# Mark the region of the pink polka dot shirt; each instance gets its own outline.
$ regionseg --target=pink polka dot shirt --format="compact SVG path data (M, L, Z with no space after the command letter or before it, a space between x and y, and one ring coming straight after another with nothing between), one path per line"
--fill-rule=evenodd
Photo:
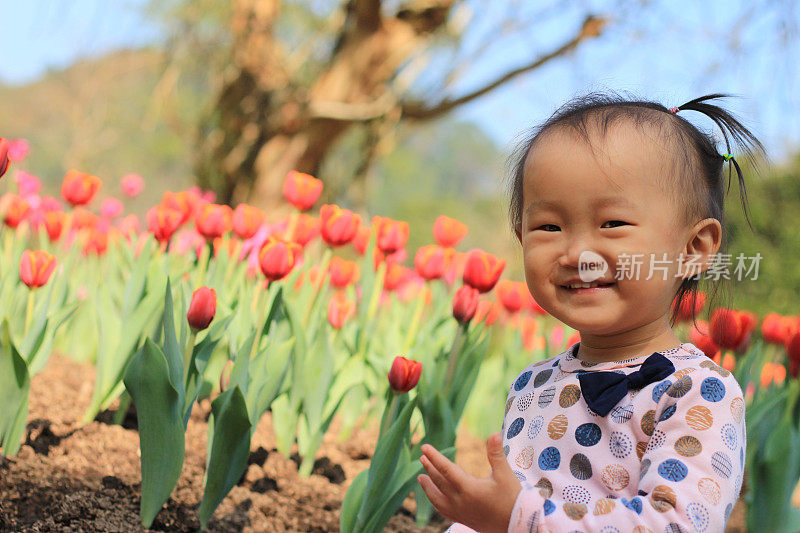
M628 374L637 371L649 354L626 360L592 364L576 358L579 342L556 356L529 365L516 378L509 391L502 428L504 452L522 486L511 515L508 533L549 532L656 533L723 532L742 486L746 448L745 405L741 388L732 374L709 359L694 345L688 342L661 353L674 364L675 372L662 380L628 392L604 418L591 411L582 396L578 376L581 372L612 371ZM471 533L472 529L456 522L447 531L453 533Z

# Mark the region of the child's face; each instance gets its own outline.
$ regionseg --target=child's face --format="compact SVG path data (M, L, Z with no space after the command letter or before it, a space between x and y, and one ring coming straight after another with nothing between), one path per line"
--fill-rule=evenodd
M678 255L685 252L690 228L680 227L681 212L660 187L658 181L670 182L671 177L661 175L666 165L654 154L663 153L663 148L630 128L610 128L605 141L595 140L597 161L588 145L566 132L551 132L534 147L527 158L523 187L523 211L521 232L518 236L522 244L527 285L538 304L561 321L585 334L607 335L636 330L667 319L673 298L682 280L679 271ZM614 282L610 287L595 293L578 293L561 285L579 277L579 260L583 251L590 251L603 257L609 268L597 281ZM629 254L628 271L619 271L625 261L623 254ZM618 203L600 204L602 199L612 199ZM640 264L638 275L635 269L634 263Z

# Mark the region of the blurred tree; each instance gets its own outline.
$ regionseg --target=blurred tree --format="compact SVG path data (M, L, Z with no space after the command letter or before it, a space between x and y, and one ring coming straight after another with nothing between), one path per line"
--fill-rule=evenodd
M366 200L365 181L377 155L385 152L398 123L404 121L425 121L437 118L567 53L602 32L607 19L587 14L574 32L542 54L483 81L480 86L460 96L448 96L454 82L469 73L469 68L489 43L480 45L473 53L443 65L435 52L456 48L465 36L472 10L463 0L415 0L402 3L385 0L349 0L320 7L321 2L282 2L278 0L235 0L229 4L213 0L177 0L160 8L169 20L180 22L174 43L198 40L196 31L206 32L223 21L230 32L209 40L229 45L210 108L200 121L195 167L201 186L217 191L221 202L234 203L244 201L258 205L279 216L285 208L280 192L285 173L294 169L317 175L336 140L355 127L361 128L360 147L346 189L350 206L363 209ZM487 41L525 27L514 15L521 2L511 1L498 5L500 26L482 37ZM415 81L425 78L435 88L422 95L408 91ZM192 53L212 69L212 57L193 47Z

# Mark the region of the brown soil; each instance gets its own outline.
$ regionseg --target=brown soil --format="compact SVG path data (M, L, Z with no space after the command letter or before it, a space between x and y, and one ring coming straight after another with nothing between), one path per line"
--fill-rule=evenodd
M139 522L140 468L138 450L138 433L130 428L135 418L120 426L98 421L81 426L79 420L89 401L94 377L94 366L77 363L55 354L41 373L33 378L26 442L16 457L0 460L0 531L93 531L116 532L144 531ZM209 525L209 531L228 532L326 532L339 530L339 511L344 494L353 478L367 466L377 438L375 427L355 431L346 442L337 443L338 427L336 420L319 450L314 472L309 478L298 477L298 458L287 459L277 451L269 412L260 422L253 438L250 463L243 479L221 503ZM182 474L172 495L154 522L152 531L195 531L199 525L196 512L201 497L205 457L208 407L207 402L195 408L186 433L186 456ZM489 473L483 441L463 432L458 438L456 462L473 475L485 476ZM390 522L385 531L430 533L444 531L451 523L436 513L431 524L424 528L416 527L413 520L414 500L411 495ZM728 533L744 533L744 506L741 500L734 509ZM110 413L105 413L99 419L110 420Z

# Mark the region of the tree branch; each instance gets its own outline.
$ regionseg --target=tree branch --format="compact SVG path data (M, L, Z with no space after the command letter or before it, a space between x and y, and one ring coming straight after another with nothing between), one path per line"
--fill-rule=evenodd
M403 117L421 120L430 119L447 112L461 105L471 101L491 91L524 73L531 71L556 58L574 49L583 41L600 35L606 23L606 18L589 15L585 20L579 33L568 42L554 51L539 58L529 64L521 66L506 73L482 87L470 93L454 99L447 98L431 106L419 101L411 101L402 103Z
M375 119L385 115L391 111L397 104L396 97L389 91L385 91L381 96L371 102L357 103L349 103L343 102L311 100L308 105L310 118L323 118L349 122L360 122Z

